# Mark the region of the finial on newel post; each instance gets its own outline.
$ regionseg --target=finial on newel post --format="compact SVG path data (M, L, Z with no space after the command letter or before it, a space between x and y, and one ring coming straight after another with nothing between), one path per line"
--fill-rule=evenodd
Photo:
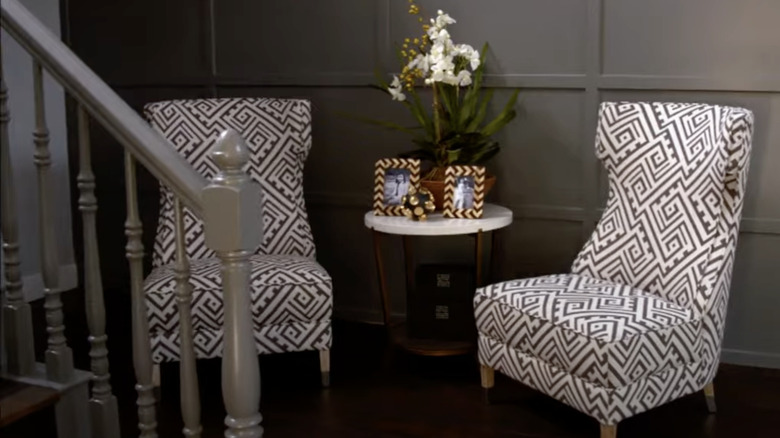
M219 171L202 193L206 244L221 258L221 267L224 310L224 346L222 370L222 389L227 416L224 423L228 426L225 436L261 437L263 433L259 409L260 395L260 376L257 347L254 342L250 292L250 257L260 245L262 240L262 193L259 185L251 180L243 170L250 158L249 149L240 134L234 130L228 129L220 135L210 154Z

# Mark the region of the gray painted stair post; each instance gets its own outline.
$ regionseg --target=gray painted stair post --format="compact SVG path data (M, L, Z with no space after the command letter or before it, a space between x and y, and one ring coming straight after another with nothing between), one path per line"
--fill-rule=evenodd
M49 133L46 122L43 77L43 68L39 62L33 61L33 85L35 109L35 129L33 133L33 141L35 148L33 156L37 171L38 184L40 253L45 299L45 308L48 338L46 354L46 380L62 384L60 398L55 408L58 436L62 438L90 437L90 425L88 419L88 383L75 375L73 364L73 355L64 335L65 328L59 284L59 266L53 195L53 188L51 178L51 155L49 147Z
M152 363L148 324L147 310L143 288L143 262L142 223L139 216L137 194L135 161L130 152L125 150L125 173L127 216L125 224L125 233L127 237L126 254L129 264L131 287L132 328L133 358L136 381L135 387L138 394L137 402L138 410L138 425L142 438L152 438L157 436L156 425L155 399L153 394L152 373Z
M45 305L48 339L48 346L45 354L46 358L47 375L49 379L61 383L66 382L73 377L73 363L72 350L68 347L64 333L65 328L59 286L59 265L53 207L51 173L51 154L49 148L49 134L46 122L43 83L43 70L39 62L33 61L33 75L35 110L35 129L33 135L33 142L35 147L34 160L37 169L38 187L38 209L40 254L45 297Z
M180 395L182 416L184 423L183 434L188 437L200 437L202 430L200 423L201 406L197 376L196 359L193 342L193 330L191 310L192 300L192 288L190 284L190 266L186 252L185 239L186 231L184 225L182 204L177 196L174 200L174 209L176 256L175 268L176 288L176 298L179 316L180 350Z
M89 333L91 368L93 374L92 398L89 400L92 428L95 437L120 437L119 429L117 401L111 390L109 369L108 352L106 345L107 337L105 330L105 309L97 239L96 222L97 200L95 193L95 179L91 164L90 142L86 111L80 110L78 114L80 119L79 146L80 169L77 179L80 196L78 201L79 209L82 213L84 250L84 285L86 297L86 311Z
M33 372L35 363L30 307L23 297L19 253L19 238L15 191L13 184L13 172L10 160L10 148L8 130L10 118L7 106L8 92L2 74L2 55L0 55L0 197L2 245L5 281L5 298L2 311L3 323L3 342L7 363L7 372L14 375L29 375Z
M229 129L220 135L211 153L212 158L220 170L210 184L202 191L204 228L207 245L216 252L221 261L224 309L224 347L222 369L222 391L227 414L225 423L228 427L225 437L261 437L263 432L261 425L262 417L259 411L260 393L260 374L257 349L254 341L250 294L250 269L249 258L260 245L262 237L262 222L261 193L259 185L251 181L243 169L248 162L249 155L246 143L236 131Z

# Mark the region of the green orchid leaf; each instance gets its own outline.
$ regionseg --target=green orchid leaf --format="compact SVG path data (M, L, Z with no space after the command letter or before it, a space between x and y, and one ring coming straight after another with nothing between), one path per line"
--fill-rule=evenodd
M464 111L461 113L460 120L461 126L465 126L470 123L470 118L474 115L480 91L482 87L482 82L486 63L485 62L489 46L488 43L485 43L480 53L480 64L472 76L472 84L468 87L463 100Z
M502 112L482 129L482 133L487 136L491 136L508 123L515 118L516 114L514 107L520 90L515 90L505 106Z
M493 89L488 89L481 101L479 107L475 115L471 119L469 123L465 129L468 131L476 131L479 127L484 121L487 113L487 109L493 95Z
M450 163L455 163L458 161L458 157L460 156L461 151L457 149L453 149L455 150L448 150L447 153L447 162Z
M409 93L412 99L407 99L408 107L414 116L426 132L433 139L435 135L433 122L422 103L418 95L413 88Z
M368 86L371 88L378 90L389 95L391 95L390 94L387 88L389 87L387 85L369 84Z
M471 156L472 164L480 164L484 163L494 157L500 150L500 148L497 142L492 142L490 145L482 149Z

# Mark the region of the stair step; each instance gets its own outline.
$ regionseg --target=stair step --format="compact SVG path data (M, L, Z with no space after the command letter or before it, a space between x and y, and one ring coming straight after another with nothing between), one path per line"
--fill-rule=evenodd
M57 402L61 396L55 389L34 385L4 379L0 379L0 428L12 423L31 414L39 411Z

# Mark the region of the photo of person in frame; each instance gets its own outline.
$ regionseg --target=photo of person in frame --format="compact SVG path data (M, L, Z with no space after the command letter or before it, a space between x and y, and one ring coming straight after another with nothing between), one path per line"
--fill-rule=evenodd
M454 209L471 209L474 205L474 192L475 180L473 176L460 176L456 178L456 185L454 189L453 197Z
M403 196L408 193L411 173L409 169L397 168L391 168L386 170L385 174L384 189L384 204L391 206L401 205Z

